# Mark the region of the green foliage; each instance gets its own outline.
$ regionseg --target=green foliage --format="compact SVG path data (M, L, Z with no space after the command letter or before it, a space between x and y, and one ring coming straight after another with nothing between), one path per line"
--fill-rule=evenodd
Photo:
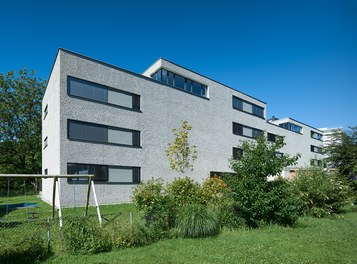
M293 187L292 189L294 194L303 202L303 207L304 213L317 217L322 217L330 215L334 213L338 213L348 200L351 194L351 190L345 179L340 177L336 174L326 172L319 168L312 168L308 169L301 169L299 170L296 178L292 181Z
M203 192L201 186L188 177L183 177L185 178L180 178L176 179L171 183L167 185L167 192L174 205L176 208L191 204L202 204L206 202L204 198Z
M124 225L116 226L112 233L113 246L116 248L120 248L137 247L147 245L159 239L159 237L154 233L152 229L138 222L134 222L133 225Z
M146 221L150 225L161 225L164 230L166 230L173 226L174 226L174 216L172 215L173 207L172 201L164 188L162 181L159 179L156 180L152 179L145 183L141 184L136 187L133 192L133 201L136 206L138 210L142 212Z
M91 222L87 219L83 218L79 218L75 219L71 219L65 226L63 231L64 239L64 243L67 249L70 253L79 254L93 254L110 251L112 248L112 242L108 234L95 223Z
M45 242L40 236L36 235L35 236L27 237L26 236L18 241L14 244L11 244L11 248L8 247L6 241L0 241L0 263L5 264L10 264L17 263L22 264L39 262L46 259L51 255L51 251L47 247Z
M197 157L196 145L190 146L188 139L189 135L189 132L192 128L191 124L190 126L187 121L181 121L181 125L179 129L174 129L172 130L175 137L172 143L168 143L168 147L165 153L168 158L171 169L183 174L189 170L193 171L193 164L192 164Z
M212 177L214 178L207 178L202 184L202 188L203 196L207 204L217 206L225 205L230 204L233 202L232 192L231 190L223 180L217 177Z
M346 176L349 178L354 175L357 175L357 126L349 128L351 130L345 131L336 130L334 134L331 137L332 144L325 148L324 151L329 155L328 161L334 164L338 169L341 174Z
M33 70L30 74L25 67L16 74L13 70L5 74L0 74L0 173L23 174L41 174L41 146L42 142L41 135L41 103L45 88L46 81L42 81L36 78ZM28 187L34 185L38 191L39 181L27 179L26 183ZM6 190L6 181L0 179L0 189ZM19 180L19 187L23 180Z
M211 207L204 206L204 205L191 204L180 208L177 219L177 226L180 233L183 237L187 238L191 238L206 237L216 235L219 233L219 218L217 210L216 210Z
M257 227L269 223L275 223L287 225L294 224L300 212L300 208L297 200L289 194L289 183L284 180L280 180L277 182L267 182L268 176L276 176L280 174L284 167L294 165L299 157L299 154L292 157L285 154L282 156L275 155L284 145L284 139L280 136L275 143L268 142L265 136L261 137L257 137L255 142L251 141L243 141L240 147L243 149L244 154L240 160L231 160L231 167L237 173L235 176L227 175L225 180L233 193L233 198L236 204L239 208L238 215L245 220L245 223L250 227Z

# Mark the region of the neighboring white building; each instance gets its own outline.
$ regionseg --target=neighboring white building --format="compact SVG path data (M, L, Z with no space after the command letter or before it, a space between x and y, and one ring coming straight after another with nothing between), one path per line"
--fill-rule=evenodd
M326 147L332 144L333 142L333 140L332 135L337 132L341 132L343 131L342 127L337 127L333 128L322 128L318 129L323 133L322 142L323 140L323 147Z
M194 164L194 171L187 175L200 182L213 172L231 172L228 159L240 151L237 147L242 140L251 139L262 133L266 133L270 141L274 141L276 136L284 136L286 144L281 152L291 154L302 153L297 166L308 166L312 160L321 161L322 131L290 118L266 121L266 103L167 60L160 58L141 75L60 48L57 54L42 103L43 111L43 146L42 165L44 173L53 174L70 174L87 173L96 175L96 186L98 199L101 204L131 202L132 188L141 182L154 178L161 178L170 182L179 175L170 169L165 152L167 145L173 138L172 129L179 127L181 120L187 120L193 127L190 133L190 143L197 146L198 157ZM71 206L85 203L86 186L75 180L60 180L61 206ZM43 180L42 200L50 202L52 198L52 179ZM297 167L284 168L282 174L285 178L293 175Z

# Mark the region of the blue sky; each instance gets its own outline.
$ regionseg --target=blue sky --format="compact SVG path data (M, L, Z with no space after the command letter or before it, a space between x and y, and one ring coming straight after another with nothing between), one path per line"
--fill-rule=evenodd
M179 1L118 1L34 0L32 1L5 1L1 3L0 72L4 73L11 70L18 70L25 67L36 70L37 76L43 79L48 78L57 50L61 47L138 73L142 72L159 57L163 57L248 94L268 103L267 117L291 117L315 127L357 126L357 0L304 0L288 1L284 0L206 1L183 0Z

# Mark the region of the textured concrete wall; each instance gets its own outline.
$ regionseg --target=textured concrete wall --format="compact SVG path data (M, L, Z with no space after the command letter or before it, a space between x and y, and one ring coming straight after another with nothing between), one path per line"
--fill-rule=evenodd
M178 128L181 120L187 120L193 127L190 134L190 143L197 146L198 157L194 164L195 170L186 174L197 181L201 181L208 177L210 171L230 171L228 159L232 154L232 147L237 145L246 138L232 134L232 121L281 135L286 135L289 146L283 149L292 154L299 152L305 155L300 164L304 163L311 158L309 140L310 134L299 135L293 132L268 124L265 120L232 108L232 94L265 108L265 103L253 98L164 60L160 60L148 69L145 74L155 70L159 66L180 74L204 84L209 87L209 99L199 97L137 75L60 50L59 54L61 66L60 83L60 116L57 121L60 126L59 133L60 144L55 159L59 159L61 174L67 173L67 166L68 162L128 166L138 166L142 168L141 175L142 181L146 181L151 178L161 178L170 181L179 176L176 172L170 170L168 162L164 152L167 147L167 143L173 139L172 128ZM71 141L67 139L67 119L72 119L137 130L141 131L141 137L142 148L135 148ZM71 97L67 95L67 76L72 76L141 95L141 113ZM137 186L130 184L116 184L96 183L98 199L101 204L107 204L131 201L132 187ZM62 180L61 185L61 203L65 206L72 206L76 195L76 205L84 203L86 186L70 184Z
M60 57L57 56L45 92L42 103L42 145L45 138L48 137L48 145L44 150L44 146L42 146L42 166L43 174L46 168L49 174L59 174L60 172L60 104ZM53 179L42 179L42 199L48 202L52 201L52 195ZM48 114L44 119L44 110L47 104L48 110Z

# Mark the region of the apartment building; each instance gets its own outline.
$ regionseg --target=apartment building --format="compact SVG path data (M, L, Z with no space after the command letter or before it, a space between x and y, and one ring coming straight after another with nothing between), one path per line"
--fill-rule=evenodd
M186 175L199 182L208 177L211 172L230 172L228 159L240 151L238 146L242 140L253 139L257 135L267 133L269 141L274 141L277 136L284 136L286 145L281 152L293 155L301 152L301 156L296 167L285 168L282 174L285 178L293 175L298 166L306 166L321 160L322 131L290 118L266 120L266 103L258 99L167 60L160 58L141 75L64 49L59 49L50 76L42 104L43 110L43 146L42 165L44 173L53 174L95 174L95 181L99 203L104 204L130 202L133 187L152 178L160 178L170 182L179 175L170 169L165 152L167 145L173 138L172 129L179 127L181 120L187 120L193 127L190 133L190 143L197 146L198 156L194 163L194 171ZM74 202L73 192L76 192L76 204L83 204L85 200L86 187L79 179L60 179L61 206L72 206ZM49 202L52 198L52 179L45 179L43 183L42 199Z

